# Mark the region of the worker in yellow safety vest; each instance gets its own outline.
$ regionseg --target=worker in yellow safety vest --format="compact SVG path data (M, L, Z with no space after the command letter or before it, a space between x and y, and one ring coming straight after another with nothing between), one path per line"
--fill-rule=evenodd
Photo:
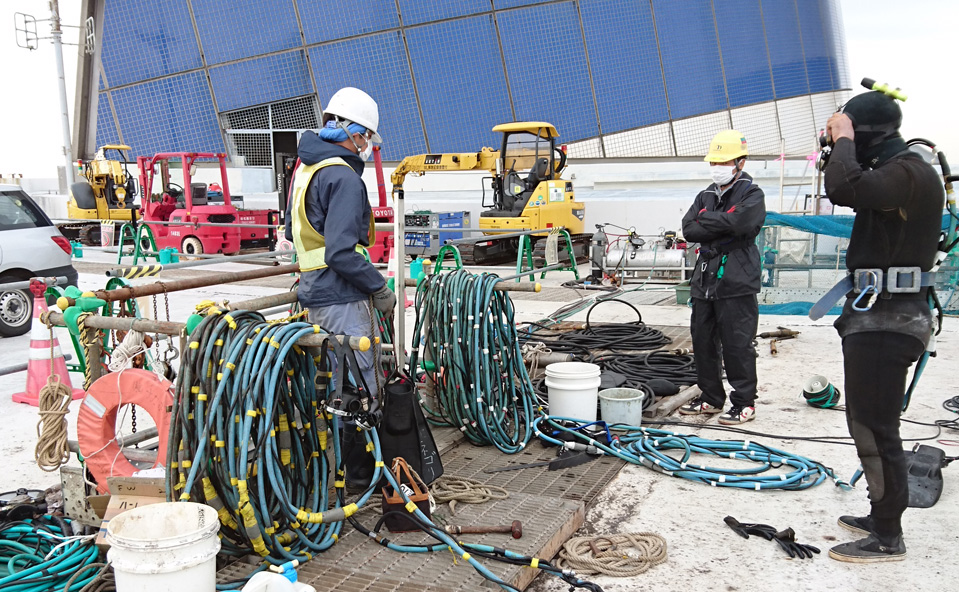
M287 238L293 242L301 270L298 300L309 313L309 319L330 333L369 337L375 343L379 333L372 308L392 316L397 300L394 292L387 287L384 277L364 256L363 249L371 244L375 237L374 224L366 187L361 176L374 144L382 142L377 130L379 117L377 104L366 92L348 86L339 90L331 98L324 111L323 126L319 133L308 131L302 135L297 149L301 164L295 172L291 197L287 207ZM373 471L372 457L365 451L365 438L354 429L345 429L343 439L344 456L347 466L347 484L354 488L369 485ZM375 345L368 352L356 352L363 382L368 390L377 395L384 378L376 365L380 346Z

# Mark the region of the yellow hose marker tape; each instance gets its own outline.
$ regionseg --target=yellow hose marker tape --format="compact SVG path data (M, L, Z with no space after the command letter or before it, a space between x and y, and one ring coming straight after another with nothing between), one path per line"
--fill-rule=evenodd
M200 345L200 343L196 341L192 341L189 345L190 349L198 349Z
M238 501L238 505L241 509L244 505L249 503L249 498L246 480L237 480L236 487L238 491L239 497Z
M224 315L224 318L227 322L232 330L236 330L237 328L237 324L233 318L230 314L226 314L228 315Z
M257 416L258 412L256 409L246 410L246 415L250 416L255 418Z
M286 545L290 543L294 540L295 535L291 532L285 532L277 537L277 542L282 545Z
M321 328L318 324L314 324L313 326L314 334L318 334L321 332Z
M539 563L539 559L534 557L531 561L530 563L530 567L535 568L533 569L538 568Z
M269 343L270 339L270 337L268 336L264 336L261 340L262 343Z
M358 506L355 502L343 507L343 510L346 518L348 518L355 514L358 510Z
M253 507L246 501L240 509L243 520L246 533L253 547L254 551L264 557L269 554L259 530L257 524Z
M334 487L338 489L346 488L345 487L345 481L341 480L338 480L334 481Z
M464 552L462 555L462 559L465 561L469 561L471 559L471 555L467 552Z
M215 346L222 346L224 343L223 339L216 339L214 343Z
M327 443L328 433L324 431L318 434L319 445L321 450L325 451L327 448L328 441Z
M320 363L321 362L323 358L323 354L319 354L319 355L313 357L313 361L316 363Z
M280 342L274 339L271 339L270 341L270 345L275 348L278 349L280 349Z
M407 503L405 507L409 513L414 513L418 508L416 504L411 501Z
M335 541L333 542L338 542L338 535L334 533L333 535L332 533L332 539Z
M271 429L269 433L269 435L271 438L275 438L276 434L275 429Z
M228 362L227 361L226 366L230 371L235 370L236 367L234 363Z
M230 482L231 480L231 484L233 487L237 487L239 482L238 478L232 477L231 476Z
M273 535L275 532L275 528L271 526L265 528L264 531L267 535Z
M208 399L208 395L206 394L198 394L196 398L197 398L198 401L207 401Z
M190 467L192 466L192 462L188 460L183 460L181 463L181 467L185 469Z
M375 463L375 467L385 467L385 462L381 461L376 461Z
M241 416L239 415L235 415L235 423L240 423Z
M216 378L217 381L221 381L223 378L223 373L217 373Z
M366 451L369 452L373 452L373 451L375 448L372 442L368 442L366 446Z
M195 420L194 415L193 413L189 413L188 416L188 420Z
M291 369L287 371L287 375L291 377L293 377L295 373L293 369Z
M225 448L226 444L224 440L216 440L214 444L216 448Z
M195 387L191 387L191 393L194 394L198 394L200 391L200 387L198 386L193 386Z
M294 529L299 529L301 525L298 521L293 521L292 523L291 521L290 527Z
M303 349L299 346L295 344L294 344L292 348L295 353L299 355L301 355L304 353Z
M246 341L246 345L248 346L252 346L254 342L253 341L252 339L247 339Z
M278 418L279 430L282 432L289 431L288 419L286 414L279 414Z
M216 510L221 523L229 528L236 529L237 525L231 514L227 511L208 477L204 477L202 480L204 494L206 498L206 504L211 506Z
M179 500L182 501L189 501L190 499L190 494L185 492L184 493L180 495Z

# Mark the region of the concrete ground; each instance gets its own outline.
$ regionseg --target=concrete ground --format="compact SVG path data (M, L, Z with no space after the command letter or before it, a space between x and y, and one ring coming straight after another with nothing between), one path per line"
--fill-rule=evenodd
M921 588L926 592L954 590L959 570L952 558L959 542L959 494L954 485L955 466L944 470L946 488L939 503L931 509L910 509L904 516L905 541L909 551L907 561L867 566L839 563L825 556L829 547L855 538L835 523L839 514L864 514L868 509L864 480L854 491L843 491L828 481L805 491L755 491L715 488L659 474L639 466L627 466L588 511L584 535L653 531L667 539L669 560L634 578L591 577L608 592L654 589L664 592L687 590L860 590ZM848 480L859 465L852 445L811 442L802 438L825 437L849 443L842 412L810 408L801 397L802 383L812 374L822 374L843 390L841 350L830 316L816 323L803 316L761 316L760 332L783 326L802 331L798 338L779 343L779 355L772 357L767 340L759 340L757 419L744 427L758 434L742 435L692 426L667 426L663 429L721 439L749 439L822 462ZM4 418L0 449L4 469L0 475L0 493L22 487L45 488L59 481L57 475L40 471L33 462L37 417L36 408L12 403L9 396L23 388L26 375L22 373L5 376L0 384L0 415ZM928 423L955 416L942 408L943 400L956 394L954 372L959 360L959 321L949 317L939 338L939 356L930 361L905 419ZM293 279L286 277L239 285L224 285L171 295L170 318L183 321L201 299L239 300L286 290ZM823 552L811 560L790 560L775 544L754 537L744 541L723 524L726 514L745 522L757 522L795 529L798 541L818 546ZM517 321L537 320L587 293L557 287L572 277L569 272L552 273L545 281L542 295L516 294ZM904 422L902 436L943 448L948 456L959 456L959 432ZM114 256L88 252L77 264L82 289L103 288L103 270ZM690 309L674 304L638 307L646 324L687 325ZM24 362L30 342L29 335L0 340L0 367ZM596 309L591 320L629 322L636 315L623 305L607 304ZM540 592L567 590L568 586L553 577L540 576L530 589ZM235 270L240 264L218 264L202 270ZM75 437L76 402L69 418L71 439ZM410 307L406 317L411 327L414 313ZM60 345L67 345L66 335L60 333ZM585 321L585 311L571 317Z

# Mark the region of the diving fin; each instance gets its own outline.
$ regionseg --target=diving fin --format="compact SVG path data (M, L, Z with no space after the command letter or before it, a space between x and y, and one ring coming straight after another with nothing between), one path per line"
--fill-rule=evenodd
M936 504L942 494L943 486L942 468L945 457L944 451L940 448L918 444L910 451L905 451L908 480L909 498L908 507L919 508L929 508Z

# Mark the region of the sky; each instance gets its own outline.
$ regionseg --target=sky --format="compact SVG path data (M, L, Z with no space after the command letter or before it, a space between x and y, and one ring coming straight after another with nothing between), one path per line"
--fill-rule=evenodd
M847 60L850 79L856 93L863 90L858 83L865 76L903 89L909 98L902 106L904 114L902 133L905 138L923 137L935 142L953 162L959 163L959 81L954 69L959 65L959 43L953 39L959 16L959 0L840 0L845 28ZM56 166L64 163L55 59L51 41L41 41L39 49L30 51L16 47L13 22L15 11L31 14L40 19L50 18L46 0L3 0L0 10L0 64L6 92L0 98L1 127L3 140L0 144L0 174L21 173L28 177L56 177ZM77 46L64 46L67 97L72 127ZM81 0L60 0L63 23L78 24ZM76 42L77 30L66 29L65 40ZM37 24L40 35L49 34L49 22Z

